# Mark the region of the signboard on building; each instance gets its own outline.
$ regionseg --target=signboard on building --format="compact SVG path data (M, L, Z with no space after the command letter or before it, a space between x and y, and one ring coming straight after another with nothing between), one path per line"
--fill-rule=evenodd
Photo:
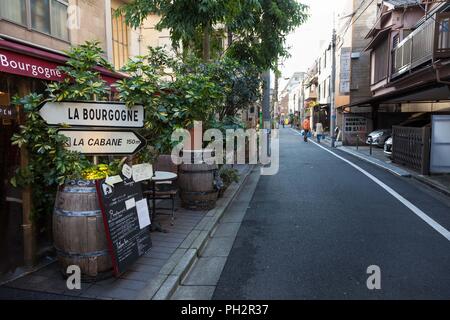
M352 114L345 114L344 119L344 132L349 133L366 133L367 131L367 118L359 116L356 116Z
M97 193L101 210L115 274L117 276L126 271L128 267L149 250L152 245L150 233L150 228L151 222L147 200L143 195L141 183L125 177L120 178L124 181L111 185L104 180L96 180Z
M50 52L33 47L2 39L0 39L0 72L4 72L21 76L46 80L51 81L60 81L64 80L65 76L63 72L57 67L64 65L68 58L67 56ZM113 72L101 67L96 67L95 70L101 74L101 78L110 86L125 76L121 74ZM111 91L115 91L115 87L111 87Z
M129 108L123 103L104 102L47 102L41 106L39 111L42 118L50 125L57 125L64 124L74 126L105 127L132 128L142 128L144 125L144 110L143 106L139 105Z
M16 118L17 120L17 111L15 107L11 106L4 106L0 105L0 124L5 125L12 125L13 122Z
M366 117L349 113L344 114L343 133L343 139L344 145L354 145L364 143L365 141L368 130L368 120Z
M59 64L57 63L47 61L29 56L6 50L0 49L0 72L4 72L17 75L36 78L55 81L61 81L65 78L62 73L58 68Z
M66 147L68 150L88 155L131 155L136 153L146 146L146 140L138 134L132 131L124 131L88 130L78 130L62 129L57 132L69 138Z
M17 116L17 112L15 107L13 106L1 106L0 104L0 118L3 119L15 119Z
M350 93L351 70L351 48L343 48L341 49L340 60L340 76L339 83L340 81L339 91L341 95L346 95Z

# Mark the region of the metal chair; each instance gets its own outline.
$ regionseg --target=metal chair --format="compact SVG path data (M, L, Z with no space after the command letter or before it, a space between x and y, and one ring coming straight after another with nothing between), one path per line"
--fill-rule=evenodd
M172 212L169 214L162 213L162 215L171 215L171 225L174 225L175 215L175 199L179 192L178 188L177 181L164 181L155 183L155 200L171 200L172 205L171 208L166 208L162 207L158 210L168 210ZM157 159L154 165L154 171L162 171L174 173L178 175L178 166L172 162L171 155L160 155ZM144 194L149 202L153 200L153 191L151 187L144 192ZM158 208L152 208L155 215Z

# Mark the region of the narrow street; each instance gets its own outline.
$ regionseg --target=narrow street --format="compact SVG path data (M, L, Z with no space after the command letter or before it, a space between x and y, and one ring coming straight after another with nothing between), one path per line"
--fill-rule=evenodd
M372 165L347 155L337 150L332 151L369 173L403 197L399 200L385 190L366 175L329 152L311 142L306 144L297 133L290 129L281 129L280 147L280 173L274 176L261 176L255 192L214 294L215 299L450 299L450 243L448 237L450 226L450 203L449 199L411 179L397 177ZM368 277L367 268L373 264L381 268L381 290L368 290L366 283ZM422 211L414 212L404 204L409 202Z
M418 300L450 300L450 1L393 0L261 0L257 1L29 0L0 0L0 300L47 300L144 301L143 309L171 318L244 318L277 319L280 312L305 312L302 304L316 306L316 301L382 301L413 300L412 308L402 306L402 313L419 305ZM35 312L36 307L12 309ZM314 308L335 313L336 308Z

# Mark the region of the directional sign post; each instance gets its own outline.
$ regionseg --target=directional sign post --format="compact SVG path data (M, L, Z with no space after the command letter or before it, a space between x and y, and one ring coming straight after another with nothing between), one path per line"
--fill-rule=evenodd
M123 103L105 102L47 102L42 105L39 111L42 118L50 125L57 125L64 124L72 126L93 127L135 128L142 128L144 125L144 110L143 106L139 105L129 108Z
M95 130L70 130L62 129L57 132L69 138L66 149L88 155L131 155L136 153L146 146L146 141L142 136L132 131L117 131Z

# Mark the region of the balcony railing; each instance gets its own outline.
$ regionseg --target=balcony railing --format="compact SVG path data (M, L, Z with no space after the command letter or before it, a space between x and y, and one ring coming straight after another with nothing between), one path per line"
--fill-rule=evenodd
M394 49L393 58L394 58L393 65L393 72L392 77L397 77L414 68L428 61L432 60L433 54L435 23L434 19L430 18L420 27L414 31L406 38Z
M437 59L450 57L450 38L449 27L450 15L447 13L441 13L427 19L420 27L415 30L398 45L393 51L393 69L391 77L395 78L427 62Z

